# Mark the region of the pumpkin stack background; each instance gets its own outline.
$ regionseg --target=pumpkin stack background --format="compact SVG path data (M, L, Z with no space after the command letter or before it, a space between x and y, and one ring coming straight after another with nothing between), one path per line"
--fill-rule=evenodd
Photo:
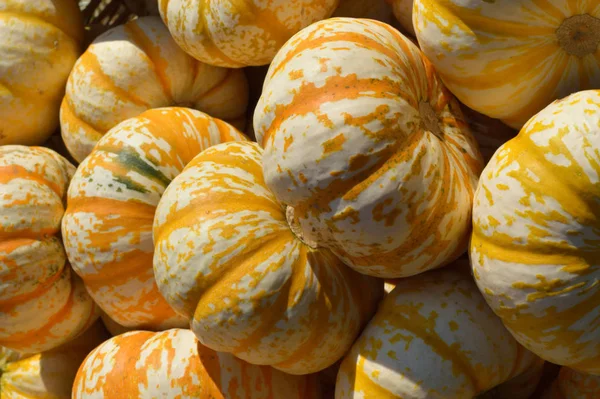
M584 0L469 2L454 0L0 0L0 399L240 398L589 399L600 397L600 3Z

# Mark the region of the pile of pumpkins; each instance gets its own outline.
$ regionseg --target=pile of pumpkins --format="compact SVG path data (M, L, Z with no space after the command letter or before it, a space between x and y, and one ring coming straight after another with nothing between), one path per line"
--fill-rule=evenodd
M600 398L600 2L584 0L504 1L414 0L180 0L136 1L141 15L106 27L89 45L77 0L0 0L0 398L97 399L144 398L345 399ZM100 7L122 6L118 0L93 2Z

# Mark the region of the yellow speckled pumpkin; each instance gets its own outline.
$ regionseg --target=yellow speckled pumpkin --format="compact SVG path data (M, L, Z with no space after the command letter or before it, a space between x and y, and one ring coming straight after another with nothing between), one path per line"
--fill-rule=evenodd
M385 297L376 313L344 359L337 377L336 390L336 399L354 398L369 399L412 399L427 398L450 399L470 399L532 368L539 369L541 360L518 344L486 304L469 274L453 270L441 270L426 273L406 279L399 280L395 288Z
M83 24L76 0L2 0L0 4L0 145L13 144L38 145L43 143L57 127L60 102L64 93L65 82L79 54L79 46L83 36Z
M73 399L101 398L106 399L140 398L232 399L320 399L320 391L315 376L292 376L268 367L251 365L228 354L215 352L201 345L190 330L173 329L157 333L141 331L133 331L110 339L102 344L89 355L79 369L73 388Z
M218 1L177 0L159 0L160 13L176 42L188 53L197 59L211 65L239 68L246 66L257 66L269 64L282 45L295 33L314 22L330 16L338 5L339 0L225 0Z
M31 353L52 349L75 337L98 318L98 311L80 279L73 273L68 263L60 237L60 223L63 216L67 187L76 168L52 150L41 147L28 147L17 145L0 146L0 345L19 351Z
M71 341L51 350L33 355L26 355L14 352L4 348L0 348L0 398L5 399L71 399L72 387L77 372L85 357L98 345L110 337L100 321L98 321L78 337Z
M152 231L155 209L164 190L171 181L196 154L214 144L230 140L245 140L244 136L228 124L195 110L175 107L149 110L136 117L122 122L106 134L78 169L74 176L68 192L68 205L62 223L63 239L68 256L74 269L83 279L87 289L98 304L114 321L126 327L155 330L188 325L185 318L177 315L165 301L157 289L152 268L153 245Z
M89 154L96 143L107 131L123 120L136 116L149 109L176 105L197 109L230 122L241 129L245 126L248 91L246 79L242 71L215 67L198 62L186 54L177 46L159 17L143 17L111 29L97 38L77 61L67 83L66 94L61 107L61 120L62 136L70 153L79 163Z
M314 248L313 244L303 240L293 221L290 208L285 208L265 185L261 162L262 149L254 142L228 142L208 149L199 154L167 188L157 208L154 227L155 246L154 267L157 284L168 302L191 321L191 328L202 343L214 350L231 353L253 364L269 365L292 374L306 374L319 371L333 364L342 357L374 311L383 291L383 281L359 274L347 267L328 250Z
M596 399L600 398L600 376L580 373L567 367L562 367L558 377L551 386L544 394L542 399Z
M480 153L455 99L442 85L431 65L415 45L389 25L374 20L345 18L333 18L313 24L300 32L284 45L271 65L265 81L263 93L254 113L254 126L258 142L264 147L263 166L266 183L279 201L294 208L296 218L305 237L331 250L353 268L362 273L386 278L410 276L447 263L465 251L470 227L472 197L482 165Z
M554 100L578 91L600 87L600 3L596 1L549 0L473 1L451 0L415 0L413 20L420 47L434 65L447 87L467 106L488 116L502 120L510 126L520 129L527 120Z
M546 360L593 374L600 374L600 285L600 116L600 91L584 91L554 102L529 121L517 136L501 147L484 170L475 195L470 255L476 281L486 300L519 342Z

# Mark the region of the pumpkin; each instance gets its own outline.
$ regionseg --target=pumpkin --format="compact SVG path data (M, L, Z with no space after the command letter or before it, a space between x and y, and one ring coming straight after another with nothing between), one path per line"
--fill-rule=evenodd
M333 18L313 24L300 32L284 45L271 65L254 116L254 128L258 142L264 147L263 166L266 183L280 202L293 208L295 218L304 236L333 252L350 266L361 273L387 278L410 276L447 263L465 251L470 227L472 197L482 165L481 156L455 99L442 85L430 64L415 45L389 25L373 20L346 18Z
M392 5L393 14L400 23L403 29L410 35L415 36L415 31L412 18L413 14L413 0L385 0Z
M153 248L152 225L156 206L165 188L171 181L196 154L211 145L229 140L245 140L244 136L228 124L195 110L174 107L149 110L116 126L101 139L88 158L82 163L73 177L68 193L68 204L61 224L65 248L73 268L84 281L88 291L101 308L116 322L126 327L152 330L186 326L186 320L174 312L161 295L156 285L152 265Z
M190 320L191 328L202 344L214 350L231 353L252 364L269 365L291 374L305 374L317 372L333 364L342 357L374 311L383 291L383 281L358 274L347 267L328 250L315 248L314 243L304 240L293 221L292 210L283 206L266 186L262 172L261 149L255 142L229 142L209 148L195 157L166 190L157 208L153 230L155 243L154 268L157 283L162 294L175 310Z
M600 376L580 373L567 367L562 367L558 377L542 396L542 399L596 399L600 397Z
M541 2L526 0L513 0L509 3L498 1L466 2L458 0L415 0L413 17L417 38L422 50L434 65L446 86L467 106L490 117L500 119L513 128L519 129L533 116L553 101L575 92L600 87L600 70L598 66L600 55L600 5L595 1L550 0Z
M484 170L475 195L473 215L473 230L470 252L474 276L488 303L520 343L548 361L593 374L600 374L600 320L597 315L600 310L598 283L600 276L600 132L600 91L583 91L551 104L530 120L516 137L501 147Z
M66 93L60 112L62 136L69 151L79 163L91 152L96 142L109 130L122 121L136 116L149 109L171 106L180 106L198 109L215 117L224 119L241 128L245 126L245 115L248 95L246 79L242 71L214 67L196 61L181 50L172 39L159 17L142 17L111 29L97 38L77 61L67 82Z
M101 322L98 321L78 337L71 341L51 350L29 356L14 352L3 348L0 352L0 398L5 399L70 399L73 383L78 369L85 358L94 348L109 337Z
M77 336L97 319L98 311L80 279L73 273L68 263L60 237L60 223L64 211L63 204L69 182L75 170L74 166L52 150L41 147L28 147L17 145L0 146L0 345L14 350L31 353L52 349Z
M486 304L469 274L453 270L438 270L399 280L394 290L383 299L376 313L344 359L337 377L336 390L336 399L351 398L377 399L410 398L470 399L518 375L532 367L539 367L539 359L518 344Z
M14 144L41 145L58 126L58 113L67 78L79 54L79 47L83 37L83 27L81 15L75 0L5 0L0 3L0 90L0 145Z
M476 399L525 399L534 398L537 396L532 396L536 390L543 376L546 362L539 358L537 358L535 362L531 365L523 372L503 383L488 391L483 394L477 396Z
M113 320L103 311L100 316L101 320L105 327L112 336L116 336L130 331L134 331L136 329L122 326Z
M224 67L238 68L248 66L257 66L269 64L282 45L296 32L316 21L329 17L337 7L339 0L272 0L268 1L250 0L242 1L232 0L203 2L190 0L159 0L160 14L176 42L188 53L197 59L208 64Z
M317 381L313 376L291 376L268 367L250 365L229 354L215 352L201 345L190 330L172 329L157 333L142 331L129 332L110 339L99 346L85 359L78 372L73 387L73 399L100 398L104 399L139 398L238 399L286 398L293 399L320 399Z
M340 0L339 5L334 12L332 16L335 17L349 17L375 19L390 24L395 20L389 3L385 0L374 0L370 1L358 0Z

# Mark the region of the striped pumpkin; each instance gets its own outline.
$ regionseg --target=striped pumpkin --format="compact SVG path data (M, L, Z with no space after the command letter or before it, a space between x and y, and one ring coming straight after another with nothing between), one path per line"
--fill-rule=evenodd
M600 376L579 373L566 367L562 367L558 377L543 395L542 399L596 399L600 398Z
M252 364L268 365L292 374L306 374L319 371L333 364L348 350L364 324L373 313L383 291L383 281L360 275L345 266L328 250L315 248L314 243L304 240L292 221L291 209L286 209L266 187L262 172L260 146L250 142L231 142L212 147L196 157L166 190L157 208L154 229L155 249L154 266L157 282L163 295L172 306L191 321L191 328L202 343L211 349L232 354Z
M282 45L295 33L314 22L330 16L338 5L339 0L271 0L267 1L253 0L196 1L192 0L159 0L160 13L175 40L184 50L195 58L210 65L237 68L248 66L257 66L269 64Z
M534 115L554 100L578 91L600 87L600 3L596 1L546 0L542 1L522 0L501 1L415 0L413 20L420 47L434 65L447 87L467 106L488 116L502 120L510 126L519 129Z
M331 250L353 268L362 273L386 278L410 276L445 264L465 251L470 225L472 196L482 165L481 156L455 99L442 85L430 64L414 44L388 25L370 19L332 18L312 25L299 33L286 43L271 65L254 116L254 126L258 142L264 147L263 166L266 183L280 202L293 207L304 236Z
M385 0L391 4L394 14L397 19L406 32L415 37L415 31L412 18L413 14L413 0Z
M55 349L29 356L13 352L4 348L0 350L0 399L71 399L72 387L78 369L85 358L94 348L110 337L99 320L85 332L75 339Z
M230 140L245 140L244 136L230 125L194 110L175 107L149 110L118 125L103 137L90 155L80 166L74 176L68 192L68 204L62 223L63 238L68 256L74 269L84 280L87 290L104 311L116 322L126 327L155 330L188 325L185 318L177 316L158 291L152 268L153 245L152 226L156 206L165 188L194 156L211 145Z
M403 399L431 398L446 399L469 399L490 389L533 367L538 367L540 361L531 353L518 344L486 304L469 274L451 270L441 270L426 273L399 281L393 291L385 297L376 313L344 359L337 377L336 399L352 398Z
M203 399L261 399L265 398L284 399L320 399L317 381L313 376L291 376L270 368L250 365L228 354L215 352L201 345L190 330L173 329L157 333L141 331L133 331L110 339L94 350L86 359L78 371L73 388L73 399L170 398Z
M519 342L546 360L593 374L600 374L600 308L598 283L600 276L600 145L600 91L584 91L555 102L539 113L524 126L519 135L501 147L484 170L474 199L473 232L470 251L475 278L488 303L500 317Z
M120 122L136 116L149 109L170 106L178 106L194 108L230 122L241 129L245 126L247 99L247 81L242 71L214 67L196 61L181 50L173 40L159 17L144 17L111 29L97 38L77 61L67 83L66 93L60 112L62 136L70 153L79 163L89 154L96 143L105 133Z
M68 263L60 237L60 223L64 211L63 204L69 182L75 170L71 164L52 150L41 147L28 147L17 145L0 146L0 345L19 351L31 353L52 349L73 338L94 322L98 315L98 310L87 293L81 281L72 271Z
M79 54L79 47L83 37L83 24L76 0L2 0L0 7L0 145L14 144L41 145L58 126L58 113L67 78Z

